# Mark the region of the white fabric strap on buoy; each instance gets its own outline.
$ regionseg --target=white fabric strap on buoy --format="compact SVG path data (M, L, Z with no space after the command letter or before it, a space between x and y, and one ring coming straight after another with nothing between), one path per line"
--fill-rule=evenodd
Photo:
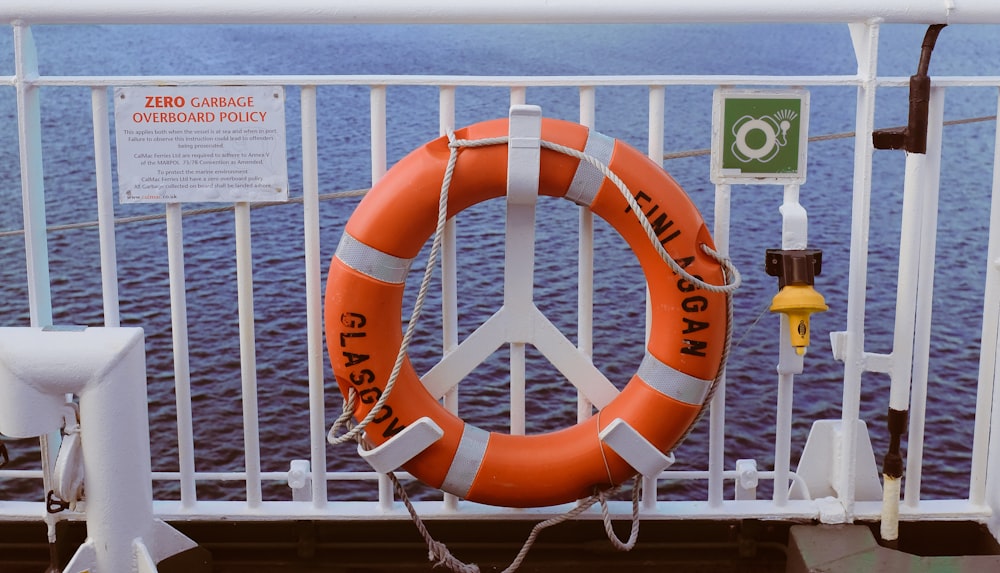
M703 380L681 372L662 362L647 352L644 357L637 371L636 375L648 385L662 394L684 403L695 405L702 405L712 385L712 380Z
M393 284L400 284L404 283L414 259L404 259L383 252L359 241L345 232L342 237L335 254L347 266L374 279Z
M591 207L605 179L605 174L597 167L586 161L580 161L572 181L566 193L565 197L582 206ZM615 144L615 139L590 129L583 153L606 165L610 163L611 157Z
M484 458L490 433L470 424L465 424L460 442L447 474L440 489L461 497L466 497L477 475Z

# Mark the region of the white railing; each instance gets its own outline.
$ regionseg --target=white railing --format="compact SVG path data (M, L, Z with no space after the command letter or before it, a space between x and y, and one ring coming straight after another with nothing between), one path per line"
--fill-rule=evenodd
M322 278L317 90L361 86L369 90L371 180L375 182L387 171L387 86L424 86L438 91L440 133L455 128L456 88L497 87L509 90L511 105L527 101L527 88L577 88L580 123L596 124L595 88L628 85L648 90L648 155L659 163L664 158L666 90L686 86L838 87L857 90L849 277L845 332L834 333L834 352L844 364L839 463L833 463L835 499L789 499L786 487L775 487L770 500L743 493L731 499L726 488L739 481L747 490L756 479L807 486L792 466L792 376L783 376L779 384L773 471L726 468L726 390L724 381L711 405L706 469L665 471L659 480L708 480L705 499L669 502L649 493L643 503L644 516L654 519L763 517L836 521L879 518L881 503L857 498L855 487L859 467L842 461L857 459L856 421L861 420L862 374L897 369L901 354L875 354L864 348L873 154L870 135L874 128L876 91L907 86L907 78L877 76L880 22L1000 21L1000 10L991 2L961 2L949 9L944 2L883 2L879 13L866 13L868 2L839 2L822 9L793 8L781 18L777 6L733 9L724 2L697 2L696 6L647 14L647 2L571 3L572 17L548 3L524 2L519 17L497 3L399 2L358 3L239 2L241 17L230 15L228 2L200 2L134 9L130 3L15 3L0 10L14 25L15 74L0 79L0 87L16 91L30 325L44 326L53 324L44 182L39 89L89 88L91 92L105 326L118 326L120 319L114 213L108 97L110 87L172 85L278 85L300 89L303 227L308 358L309 424L309 470L296 463L291 472L262 470L258 427L250 216L250 204L234 205L238 286L245 470L196 472L182 220L186 216L180 204L167 205L164 217L169 261L171 327L178 431L177 471L154 472L154 480L179 483L179 499L156 499L155 512L165 519L402 518L387 478L374 472L328 472L327 426L334 413L328 412L322 325ZM428 76L40 76L30 24L54 22L108 22L115 23L311 21L428 22L487 21L499 15L511 22L698 21L851 21L858 73L826 76L711 76L683 75L551 77ZM1000 248L1000 177L995 178L988 249L979 374L968 496L942 500L920 500L921 450L927 395L926 365L931 305L921 298L901 310L917 317L907 482L903 519L964 519L988 522L997 531L1000 440L989 437L1000 424L1000 406L995 402ZM593 222L585 212L581 216L579 347L588 354L592 344ZM557 513L565 508L512 511L464 503L446 495L444 501L418 502L419 511L427 517L510 518ZM443 333L445 353L457 346L454 227L449 229L443 269ZM714 238L722 253L730 251L730 186L715 186ZM377 483L377 501L346 501L328 498L328 483L346 480ZM941 103L946 89L1000 87L1000 76L934 77L933 101ZM245 491L237 502L197 498L197 482L246 482ZM39 519L42 501L10 501L0 496L0 519ZM289 481L296 501L264 500L263 483ZM944 107L932 106L929 149L940 148ZM924 257L933 257L935 219L918 219L926 242L920 249ZM0 469L0 481L43 478L42 469ZM924 258L922 281L934 278L925 271L934 259ZM785 196L797 200L797 187L789 186ZM916 271L917 266L899 269L902 277ZM454 408L458 397L450 395L445 402ZM926 191L936 195L936 181Z

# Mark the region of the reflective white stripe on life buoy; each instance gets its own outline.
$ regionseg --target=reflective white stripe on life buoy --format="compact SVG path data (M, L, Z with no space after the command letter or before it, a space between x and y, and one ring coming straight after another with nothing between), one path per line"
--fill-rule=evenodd
M461 497L465 497L472 486L482 464L490 434L486 431L470 424L465 424L458 448L440 489Z
M571 183L566 192L565 197L582 206L590 207L603 183L605 178L604 174L598 168L586 161L580 161ZM583 153L593 157L606 165L610 162L615 143L615 139L595 131L590 130Z
M403 284L414 259L404 259L382 252L359 241L345 232L338 245L335 255L349 267L372 278L391 284Z
M681 372L662 362L647 352L637 371L636 375L652 388L669 397L684 403L696 405L702 405L712 385L712 380L703 380Z

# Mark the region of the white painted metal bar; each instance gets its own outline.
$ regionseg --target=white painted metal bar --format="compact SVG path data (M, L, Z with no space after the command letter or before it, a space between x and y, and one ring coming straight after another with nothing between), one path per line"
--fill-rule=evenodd
M862 81L858 88L854 151L854 163L851 230L850 269L848 280L848 299L843 400L841 414L843 433L841 444L843 459L852 460L856 458L856 425L860 412L861 380L864 362L864 326L867 279L873 143L871 139L874 123L875 99L875 82L877 65L879 22L870 21L864 24L852 24L850 28L858 63L858 74ZM849 520L854 513L856 468L850 463L841 464L836 481L840 501Z
M655 163L661 167L663 166L665 129L665 88L661 86L650 86L648 90L648 130L647 155ZM642 505L647 509L655 507L657 499L657 477L643 475L642 479L643 495ZM647 311L651 311L649 304L648 287L647 288ZM647 324L652 322L647 314ZM667 452L671 457L673 452Z
M166 207L166 227L168 254L168 270L171 307L171 326L173 353L175 397L177 413L178 453L182 506L186 508L194 507L196 499L192 404L191 399L188 326L181 203L169 203Z
M457 241L455 219L451 218L446 222L441 250L442 286L442 348L444 355L454 351L458 344L458 299L457 276ZM451 86L441 86L439 90L439 134L443 136L455 129L455 88ZM458 414L458 388L453 388L444 397L445 406L452 412Z
M526 86L522 85L519 85L510 87L510 106L519 105L524 105L526 102Z
M41 137L41 109L38 88L33 82L38 75L37 53L32 32L29 26L22 24L14 24L15 71L15 81L17 96L19 144L22 192L22 207L24 224L30 322L31 326L46 326L52 324L52 312L45 207L42 146Z
M39 76L32 84L39 86L113 87L146 86L167 83L188 86L236 85L295 86L313 85L320 86L348 86L399 85L435 87L440 85L515 88L537 87L618 86L707 86L730 85L757 86L856 86L862 82L857 75L696 75L692 74L662 75L543 76L425 75L375 75L367 74L345 75L301 74L297 75L221 75L77 76ZM935 83L943 86L994 87L1000 84L1000 76L935 76ZM900 76L890 77L875 78L875 84L880 87L904 87L908 85L908 77Z
M723 505L723 496L725 464L725 413L726 373L725 368L721 373L709 407L709 457L708 502L709 508L718 509ZM715 190L713 239L717 250L722 257L729 257L731 210L731 186L727 184L716 184Z
M457 233L455 219L451 218L445 224L441 249L442 295L442 346L443 354L447 354L458 348L458 299L457 276ZM439 135L445 135L455 129L455 86L440 86L439 91ZM457 416L459 407L459 393L456 386L446 393L443 400L445 407ZM443 501L446 508L453 511L458 509L458 496L448 493L444 493Z
M406 511L383 512L375 503L361 501L332 504L323 512L300 512L301 504L292 505L288 502L265 502L257 512L247 512L241 502L223 501L205 501L199 503L199 519L220 518L233 521L296 519L305 518L318 521L349 520L358 522L387 521L410 519ZM659 501L655 512L642 512L642 520L669 520L702 519L709 515L714 520L753 518L765 515L769 519L818 520L832 501L793 500L784 508L775 509L770 500L728 501L721 509L712 510L702 501ZM415 501L414 506L423 519L458 519L462 518L503 520L548 519L572 509L570 505L533 509L513 510L464 502L457 513L445 509L439 501ZM966 501L956 502L952 500L928 500L921 508L920 513L901 513L901 521L942 522L960 520L986 521L991 517L987 508L971 506ZM154 502L154 514L167 521L190 520L191 514L180 511L177 501L159 500ZM614 519L630 519L631 503L624 501L610 501L608 510ZM859 520L871 520L879 515L878 503L859 501L856 515ZM12 507L11 514L24 515L26 519L37 518L38 505L20 504ZM600 511L593 507L576 518L582 520L601 520ZM729 480L738 477L734 470ZM761 480L766 472L761 472Z
M790 325L788 315L781 314L778 341L779 348L775 436L774 470L776 476L772 498L776 506L783 506L787 504L789 495L788 480L791 451L791 435L794 376L803 372L804 358L795 352L790 342ZM784 186L783 202L779 209L782 216L782 249L789 250L805 249L808 245L808 221L806 211L799 201L799 193L800 189L798 184L789 184Z
M909 410L917 289L920 267L921 236L924 231L921 226L926 201L924 181L927 175L925 154L907 153L902 209L894 332L892 351L892 362L889 408L905 412Z
M387 169L386 134L386 85L375 85L370 88L370 116L371 166L371 177L373 187L385 173Z
M990 416L988 457L986 461L985 500L991 511L989 526L995 538L1000 539L1000 399L997 399L997 390L1000 386L1000 341L992 350L994 358L992 386L993 400ZM995 228L996 210L993 211L994 225L991 225L991 232ZM996 205L996 192L998 188L995 184L994 189L994 208ZM994 266L998 266L998 261L990 261ZM926 511L923 506L920 511Z
M224 23L292 24L379 23L432 24L493 23L497 24L568 23L752 23L756 22L835 23L880 19L888 23L1000 23L1000 8L991 0L882 0L876 3L864 0L797 3L793 7L780 0L767 0L748 4L739 0L707 0L690 3L653 3L643 0L622 0L612 3L589 0L538 2L531 0L482 0L475 2L457 2L453 0L371 0L361 3L351 0L334 0L318 4L309 0L293 0L277 3L260 0L217 0L213 1L177 0L168 4L137 5L129 0L54 1L7 0L0 10L0 19L7 21L22 19L30 23L57 24Z
M386 89L386 85L373 85L370 89L370 149L372 186L374 187L387 171L387 158ZM393 485L386 474L379 474L378 496L379 504L385 511L391 509L394 499Z
M989 231L986 259L982 328L977 395L970 476L970 502L980 506L987 502L987 473L991 451L999 440L990 440L991 426L991 410L994 406L994 398L997 394L997 360L1000 348L1000 129L996 129L995 140ZM993 428L1000 422L1000 418L992 416ZM1000 115L1000 92L998 92L997 108ZM1000 476L1000 465L997 466L994 475ZM994 461L1000 464L1000 456L993 456Z
M91 88L93 117L96 188L101 259L103 303L105 326L116 327L120 325L116 245L115 241L114 208L108 114L107 89L102 87Z
M593 317L594 283L594 215L588 207L580 206L579 211L578 236L578 263L577 346L582 354L592 359L593 353ZM596 89L592 86L579 87L579 122L591 129L596 129ZM593 415L593 404L582 392L578 392L577 411L577 422L582 422Z
M260 469L259 425L257 387L255 331L250 220L250 206L248 202L238 202L235 207L236 263L241 365L245 466L247 474L247 505L251 508L257 508L262 501Z
M931 319L933 300L940 173L943 129L945 88L933 87L930 94L928 120L927 145L921 182L924 188L920 241L920 253L915 320L914 349L913 354L911 388L904 499L906 505L915 508L920 501L920 490L923 465L924 434L926 415L931 337ZM945 383L954 382L946 379Z
M301 104L303 191L303 213L307 322L307 348L309 391L310 427L310 462L312 501L313 507L322 508L327 505L326 472L326 448L325 409L322 292L318 166L317 123L316 103L317 91L315 85L301 88L300 100Z
M665 127L665 86L649 86L648 95L649 104L648 119L648 132L647 153L651 160L661 167L663 166Z

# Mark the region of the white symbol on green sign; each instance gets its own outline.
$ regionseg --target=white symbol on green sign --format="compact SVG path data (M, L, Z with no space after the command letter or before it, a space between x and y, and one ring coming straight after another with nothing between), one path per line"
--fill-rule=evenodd
M756 97L729 96L724 99L722 139L720 148L722 173L732 176L737 174L752 177L794 177L800 173L802 156L800 146L805 144L801 140L803 124L803 101L797 97Z
M766 90L717 88L713 96L713 116L711 172L712 182L718 184L803 184L806 178L809 104L809 92L801 89Z
M731 147L732 154L739 162L748 163L754 160L767 163L774 159L782 148L788 144L788 133L791 128L791 122L799 115L791 109L784 108L771 115L765 115L755 118L750 115L744 115L733 124L732 132L735 139Z

